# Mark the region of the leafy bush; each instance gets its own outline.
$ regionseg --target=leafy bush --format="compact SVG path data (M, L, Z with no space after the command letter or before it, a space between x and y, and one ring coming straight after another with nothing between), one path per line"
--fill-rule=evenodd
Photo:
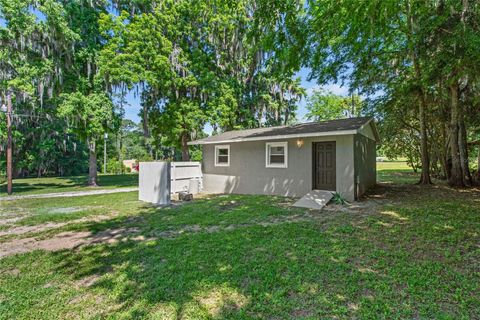
M107 163L107 173L114 173L116 174L121 173L125 173L126 171L126 167L121 162L116 159L110 159Z

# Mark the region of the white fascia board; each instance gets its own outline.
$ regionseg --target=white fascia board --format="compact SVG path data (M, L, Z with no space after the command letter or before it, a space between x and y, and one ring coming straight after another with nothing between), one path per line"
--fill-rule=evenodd
M201 145L214 144L231 143L240 142L255 141L278 140L290 139L312 137L334 136L339 135L353 135L359 132L356 130L343 130L341 131L332 131L316 133L293 134L289 135L280 135L268 136L244 138L216 141L194 141L188 142L188 145Z

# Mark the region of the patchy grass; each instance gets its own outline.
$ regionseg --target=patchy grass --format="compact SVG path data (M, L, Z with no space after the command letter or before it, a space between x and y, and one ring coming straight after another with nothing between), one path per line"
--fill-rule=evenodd
M389 182L391 176L379 169L379 176L386 178L386 182L373 191L368 199L342 211L326 210L318 212L290 207L291 199L265 196L218 196L200 199L166 208L155 208L136 201L137 192L61 199L31 199L7 202L10 210L1 207L0 220L21 218L11 223L11 227L65 223L60 226L31 233L0 237L0 248L34 235L37 239L51 239L66 231L74 233L86 232L94 237L110 230L131 230L115 241L102 241L72 249L51 252L37 250L0 259L0 319L31 319L33 311L37 319L104 318L196 319L301 318L382 318L461 319L476 318L480 312L480 276L478 265L480 258L480 190L457 190L441 185L426 188ZM109 216L101 221L88 220L99 216Z
M13 179L13 191L15 195L28 194L39 194L61 192L81 191L103 189L111 189L125 187L133 187L138 186L138 174L124 174L122 175L99 175L98 180L99 188L92 188L87 186L87 176L56 177L34 178L29 178ZM0 193L6 194L6 183L4 182L0 184Z

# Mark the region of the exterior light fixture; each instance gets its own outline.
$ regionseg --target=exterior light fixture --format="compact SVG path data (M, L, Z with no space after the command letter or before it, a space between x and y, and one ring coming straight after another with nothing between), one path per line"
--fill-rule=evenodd
M297 139L296 144L298 148L301 148L304 144L304 140L302 139Z

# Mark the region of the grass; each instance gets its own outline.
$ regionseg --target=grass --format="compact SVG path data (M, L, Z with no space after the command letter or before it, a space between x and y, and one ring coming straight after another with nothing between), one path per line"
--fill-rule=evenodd
M419 173L415 173L411 167L406 164L408 163L401 161L386 161L384 162L377 162L377 181L380 181L384 183L407 184L412 184L418 182L419 178Z
M152 319L249 319L253 318L286 319L350 318L373 319L430 318L443 319L475 319L480 313L480 276L478 265L480 258L480 196L478 190L454 190L442 185L424 188L406 183L416 182L417 176L406 168L380 162L378 175L384 183L371 193L371 199L360 203L357 209L315 212L289 207L293 199L264 196L214 196L167 208L155 208L137 201L137 192L59 199L29 199L8 202L8 209L0 206L0 220L17 216L15 227L44 225L48 223L59 223L58 227L24 234L0 236L0 246L32 236L38 239L51 239L63 232L90 232L94 235L110 230L127 230L119 241L104 241L97 244L53 252L37 250L0 259L0 319L29 319L34 314L37 319L104 318L127 319L147 318ZM88 220L105 215L103 220Z
M98 181L99 187L97 188L87 187L87 176L54 177L36 178L29 178L13 179L13 193L16 195L31 194L39 194L61 192L67 192L91 190L102 189L109 189L125 187L133 187L138 186L138 175L134 174L125 174L121 175L98 175ZM5 182L0 184L0 194L6 194L7 187Z

